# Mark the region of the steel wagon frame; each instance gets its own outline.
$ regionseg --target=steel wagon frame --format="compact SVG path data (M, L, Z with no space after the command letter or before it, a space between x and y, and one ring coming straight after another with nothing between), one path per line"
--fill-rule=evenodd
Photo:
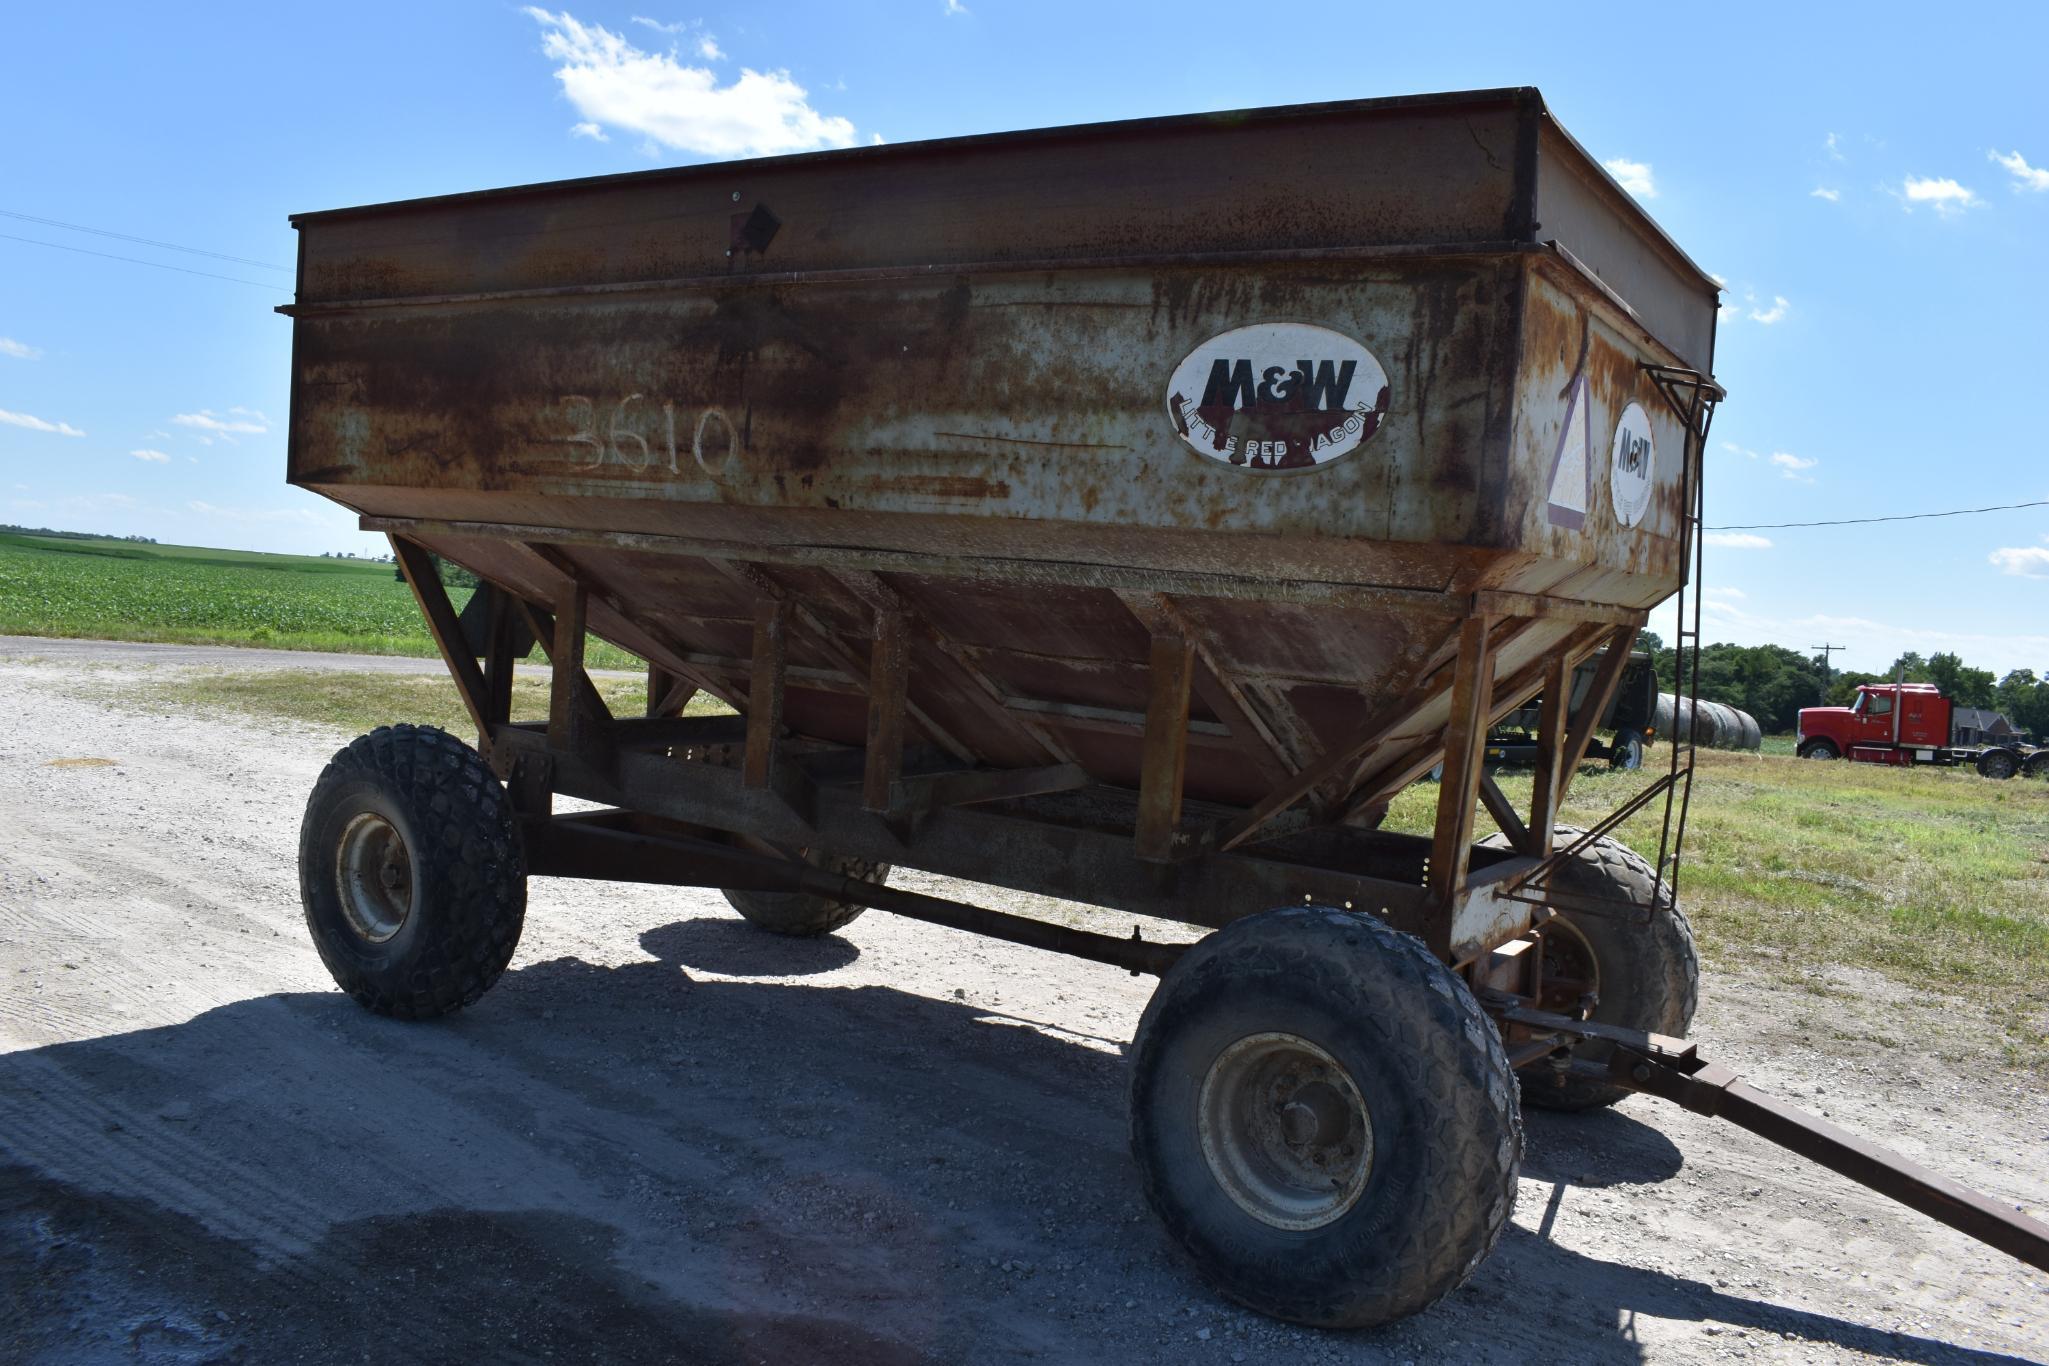
M389 539L511 810L510 881L540 875L702 886L865 906L1163 977L1164 996L1237 931L1303 904L1356 914L1303 929L1373 926L1379 954L1332 950L1457 990L1400 996L1496 1078L1479 1116L1503 1136L1489 1171L1513 1189L1514 1088L1505 1075L1652 1092L1747 1126L2041 1266L2049 1257L2041 1226L1752 1092L1681 1039L1596 1022L1588 983L1546 974L1553 921L1653 923L1675 915L1695 756L1674 736L1665 769L1592 829L1560 839L1557 815L1651 608L1679 595L1678 660L1697 673L1704 448L1715 406L1712 284L1551 120L1534 91L1493 91L1057 130L541 186L304 217L295 319L291 480L347 504ZM1235 378L1220 409L1129 377L1248 318L1341 320L1385 349L1403 400L1358 408L1375 457L1255 474L1228 444ZM1557 482L1574 421L1643 404L1678 452L1626 521ZM884 884L858 869L901 865L1219 931L1195 946L1103 934ZM1655 809L1661 833L1640 898L1588 894L1568 875L1626 819ZM1488 728L1541 693L1530 803L1518 810L1483 768ZM1286 1123L1350 1158L1359 1136L1315 1081L1320 1045L1291 1055ZM614 715L583 665L592 634L650 661L643 714ZM1303 1321L1363 1322L1414 1311L1455 1278L1380 1300L1304 1310L1280 1292L1230 1292ZM1441 764L1431 834L1382 829L1389 802ZM553 667L546 720L513 717L513 673L537 648ZM359 840L355 862L302 866L309 907L377 863ZM383 893L420 905L412 865L382 854ZM483 585L458 612L435 557L473 570ZM1478 1260L1507 1218L1459 1211ZM1605 649L1591 686L1570 706L1574 666ZM1299 1233L1285 1200L1254 1217ZM1325 198L1285 195L1305 167ZM685 715L700 693L732 714ZM1475 841L1484 809L1503 847Z

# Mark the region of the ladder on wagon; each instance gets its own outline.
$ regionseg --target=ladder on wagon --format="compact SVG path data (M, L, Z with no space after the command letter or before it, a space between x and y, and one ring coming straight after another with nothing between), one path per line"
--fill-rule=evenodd
M1607 910L1648 918L1658 906L1675 904L1697 752L1694 722L1675 726L1668 742L1667 771L1575 839L1559 845L1524 878L1515 898L1543 905L1556 898L1557 890L1549 887L1551 875L1586 848L1662 798L1663 807L1652 897L1648 904L1616 903ZM1674 715L1690 715L1698 696L1703 562L1704 477L1699 477L1699 465L1691 461L1682 463L1680 499L1682 576L1675 600L1674 692L1689 705ZM1704 454L1715 408L1726 391L1696 371L1661 365L1645 365L1645 369L1684 426L1690 441ZM1581 910L1600 912L1582 903Z

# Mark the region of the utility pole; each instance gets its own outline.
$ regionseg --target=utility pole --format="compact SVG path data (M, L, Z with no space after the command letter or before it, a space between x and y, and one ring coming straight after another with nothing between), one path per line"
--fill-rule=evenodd
M1845 646L1824 643L1820 645L1810 646L1812 650L1819 652L1823 655L1823 688L1825 694L1831 677L1831 657L1834 652L1846 650Z

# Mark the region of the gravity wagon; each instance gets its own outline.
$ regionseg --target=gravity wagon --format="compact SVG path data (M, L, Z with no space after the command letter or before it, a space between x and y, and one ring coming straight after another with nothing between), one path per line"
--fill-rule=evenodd
M381 728L337 753L308 803L300 855L306 919L336 982L371 1010L421 1019L475 1003L513 956L532 875L719 887L747 920L780 935L832 933L868 907L1161 976L1131 1050L1131 1143L1139 1180L1170 1235L1225 1295L1309 1324L1364 1325L1419 1311L1461 1283L1496 1243L1513 1207L1524 1104L1584 1109L1645 1089L1733 1118L1873 1180L1855 1140L1765 1103L1684 1044L1699 973L1677 892L1692 752L1682 743L1614 816L1579 830L1557 815L1647 615L1692 578L1718 290L1524 89L1125 122L664 170L300 215L288 476L386 532L475 726L475 746L430 728ZM887 885L899 866L1164 918L1214 931L1190 947L1073 928ZM2040 1229L1926 1176L1880 1164L1918 1206L2040 1258ZM1519 807L1483 771L1489 726L1540 694L1532 799ZM592 635L648 662L644 714L615 714L582 665ZM1391 800L1441 764L1431 834L1382 828ZM553 667L546 718L512 715L513 670L538 652ZM1640 856L1608 833L1640 810L1661 833ZM481 581L459 612L437 568L445 560Z

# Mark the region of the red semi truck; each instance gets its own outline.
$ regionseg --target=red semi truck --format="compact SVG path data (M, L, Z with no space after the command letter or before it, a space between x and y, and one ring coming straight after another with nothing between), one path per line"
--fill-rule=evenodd
M1800 710L1796 738L1799 757L1813 759L1839 759L1900 765L1974 766L1982 776L2004 779L2023 772L2034 778L2049 777L2049 749L2035 749L2017 744L1961 745L1954 744L1952 702L1932 683L1862 684L1851 707L1810 707Z

